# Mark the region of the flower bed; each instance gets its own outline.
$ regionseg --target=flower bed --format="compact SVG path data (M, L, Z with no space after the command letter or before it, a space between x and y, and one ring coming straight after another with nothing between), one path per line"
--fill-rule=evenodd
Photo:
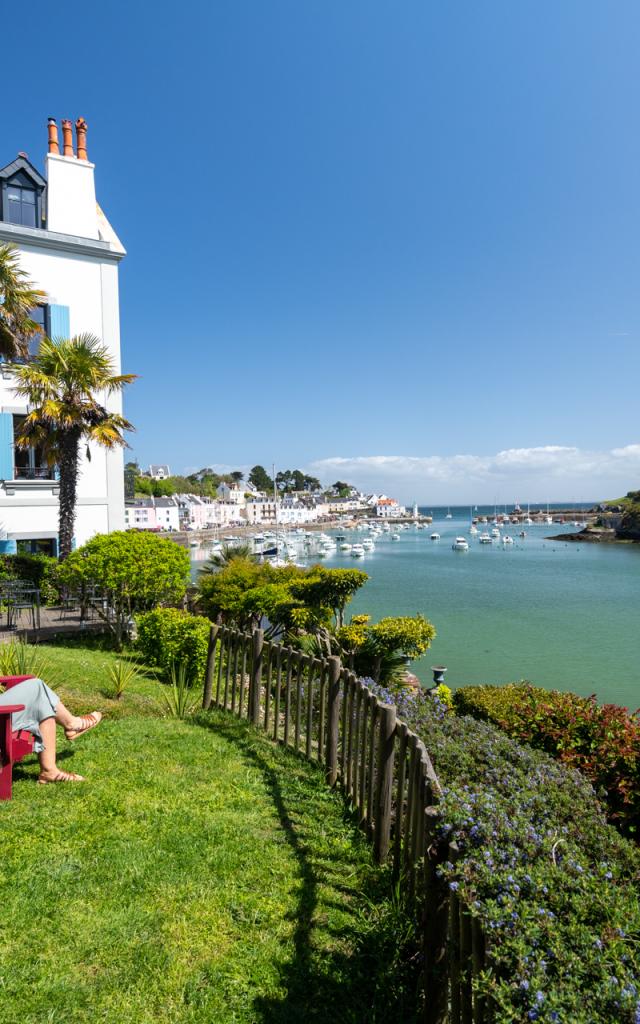
M610 704L599 705L594 697L584 698L571 693L545 690L523 683L504 686L481 686L460 688L454 695L455 706L462 713L493 722L514 738L544 750L570 767L579 769L593 784L598 794L606 803L610 820L625 834L637 837L640 829L640 717L621 706Z
M399 716L423 738L443 786L441 836L457 843L461 852L457 863L444 865L447 877L480 920L487 938L487 971L483 986L490 995L496 1021L570 1022L574 1024L636 1024L640 1019L640 958L636 947L640 931L640 904L636 890L640 861L637 849L608 825L591 787L579 773L563 767L543 752L518 744L490 723L450 714L439 701L422 692L403 692L398 696L369 683L379 696L398 705Z

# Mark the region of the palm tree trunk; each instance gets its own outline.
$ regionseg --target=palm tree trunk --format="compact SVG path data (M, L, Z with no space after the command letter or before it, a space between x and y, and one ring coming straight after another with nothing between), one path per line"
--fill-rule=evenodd
M59 561L66 559L72 550L76 508L80 433L77 429L66 432L61 445L60 464L59 524Z

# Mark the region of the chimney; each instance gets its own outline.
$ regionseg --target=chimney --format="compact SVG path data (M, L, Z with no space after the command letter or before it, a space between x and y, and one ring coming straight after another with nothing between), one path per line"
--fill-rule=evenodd
M72 133L72 122L68 119L63 119L61 123L62 124L63 142L63 155L66 157L73 157L74 155Z
M50 153L59 154L58 127L55 118L49 116L48 121L48 152Z
M88 126L84 118L80 117L75 122L77 141L77 156L78 160L87 161L88 159L86 144L86 135Z

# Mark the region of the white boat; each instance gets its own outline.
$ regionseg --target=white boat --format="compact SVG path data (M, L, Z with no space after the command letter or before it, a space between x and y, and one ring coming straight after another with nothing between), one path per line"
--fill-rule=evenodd
M448 508L447 515L446 513L445 519L449 520L453 518L453 517L450 511L450 508Z
M545 524L552 524L553 522L553 520L551 516L550 515L546 515L544 519Z
M526 531L522 530L519 534L520 538L526 538L527 534Z
M464 551L468 551L469 547L468 543L465 537L460 536L456 537L452 547L453 550Z
M372 540L367 538L363 541L362 545L365 551L371 552L375 550L375 545Z
M198 541L192 539L189 543L189 547L192 548L197 548L199 545Z
M363 557L365 553L365 550L362 544L354 544L351 549L351 557Z
M346 542L342 542L339 546L339 550L342 552L349 552L352 550L352 546L350 543Z
M491 537L495 539L499 539L501 535L498 527L494 527L491 531Z
M502 538L502 543L505 545L512 545L514 542L512 537L508 535L505 534Z
M436 532L430 535L430 539L433 541L439 541L440 539L440 534Z
M478 539L481 544L492 544L492 539L489 533L483 532Z
M394 541L398 541L400 540L400 536L399 533L393 533L391 537L391 540Z
M477 527L473 524L472 524L469 529L469 533L473 535L477 535L478 531Z

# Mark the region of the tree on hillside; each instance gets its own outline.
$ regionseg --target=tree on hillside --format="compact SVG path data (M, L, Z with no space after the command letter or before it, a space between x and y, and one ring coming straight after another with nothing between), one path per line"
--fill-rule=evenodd
M14 389L17 395L27 400L30 408L16 439L16 445L23 449L38 447L49 466L58 465L60 475L59 514L59 556L62 561L71 554L76 512L78 476L81 444L86 443L86 457L90 458L90 441L108 450L126 446L124 431L133 430L132 425L121 414L109 411L98 399L98 395L110 396L119 392L136 378L133 374L116 375L108 350L97 338L88 333L69 339L43 339L38 353L30 364L16 367Z
M236 483L240 483L244 478L244 473L240 471L233 471L230 475L232 480Z
M29 353L29 340L40 331L40 326L31 319L31 314L34 309L45 297L45 293L34 288L33 284L19 266L19 252L14 246L2 244L0 248L0 355L7 359L26 358Z
M255 465L251 470L248 476L248 481L256 490L269 493L273 490L273 481L262 465Z
M310 492L316 492L321 490L321 484L319 479L309 475L305 475L303 479L303 489Z

